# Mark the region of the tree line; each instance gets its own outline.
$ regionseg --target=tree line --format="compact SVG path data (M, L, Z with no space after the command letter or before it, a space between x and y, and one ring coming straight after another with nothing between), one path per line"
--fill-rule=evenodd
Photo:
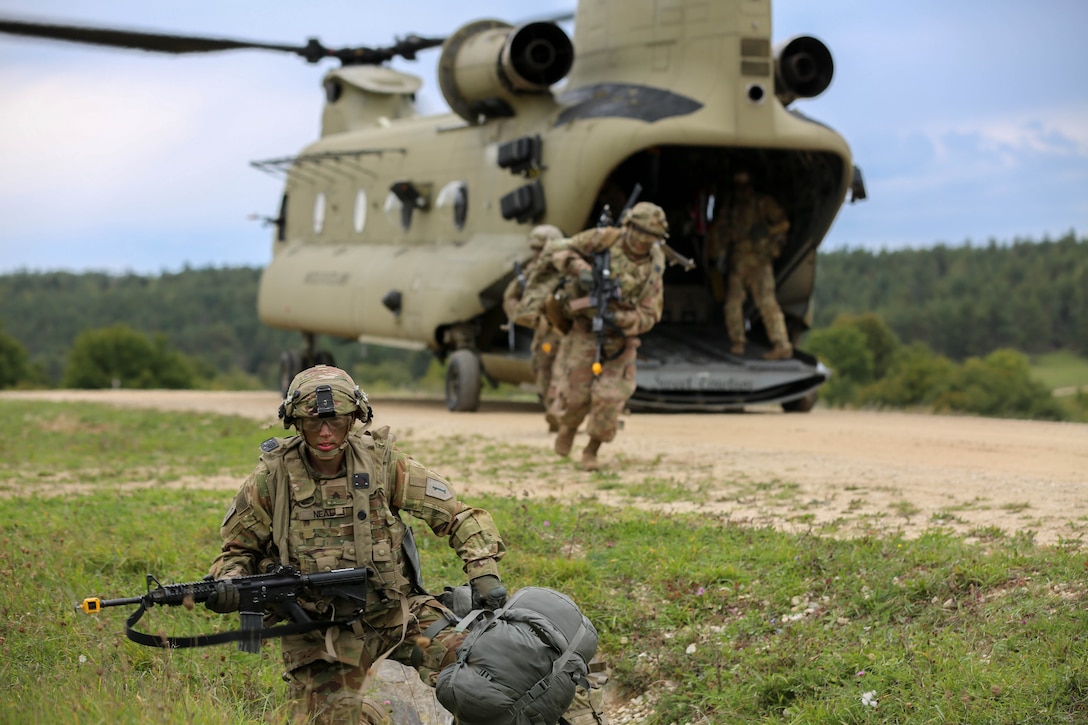
M800 346L819 356L836 374L820 393L826 404L942 408L991 415L1060 418L1043 391L1027 384L1025 355L1065 350L1088 356L1088 241L1069 234L1059 239L893 251L844 250L818 253L813 330ZM256 308L259 268L193 268L159 275L47 272L0 275L0 386L275 388L281 351L300 345L299 333L271 329L258 322ZM405 386L425 375L432 361L429 353L362 347L353 341L321 340L340 365L351 370L365 362L367 380ZM1023 393L1016 401L999 391L964 393L971 380L982 380ZM134 367L123 360L145 361Z
M828 327L841 314L876 313L899 339L909 343L923 343L935 352L957 362L1009 347L1031 355L1065 349L1088 356L1088 238L1078 239L1071 233L1056 240L1017 240L1006 246L993 241L983 246L938 246L926 249L891 251L846 250L818 254L813 328Z
M191 387L271 389L277 386L280 354L287 349L301 347L301 336L296 332L272 329L259 322L256 307L260 268L239 267L235 268L187 268L180 272L157 275L52 272L0 274L0 387L10 387L20 380L29 385L91 387L107 379L124 387ZM355 340L321 339L321 347L330 350L338 363L350 369L366 360L367 368L396 384L425 374L432 355L358 345ZM93 349L119 347L147 362L148 373L142 375L117 363L111 371L70 372L72 359L93 360Z

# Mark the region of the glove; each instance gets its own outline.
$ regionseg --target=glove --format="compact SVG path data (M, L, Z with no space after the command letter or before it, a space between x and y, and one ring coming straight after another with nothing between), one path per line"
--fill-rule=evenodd
M590 273L590 280L593 268L590 263L580 257L573 257L567 264L567 271L569 275L576 278L580 278L583 273Z
M215 591L210 594L204 605L210 610L221 614L233 612L238 610L240 606L240 596L239 591L230 579L221 579L216 581L216 586Z
M589 291L593 286L593 274L592 269L584 269L579 271L578 276L578 284L581 289Z
M638 322L638 316L636 312L632 310L620 310L615 312L613 322L622 330L626 332L629 329L633 329Z
M474 608L479 609L495 610L500 608L505 604L507 597L507 591L497 576L491 575L485 575L472 580L472 603Z

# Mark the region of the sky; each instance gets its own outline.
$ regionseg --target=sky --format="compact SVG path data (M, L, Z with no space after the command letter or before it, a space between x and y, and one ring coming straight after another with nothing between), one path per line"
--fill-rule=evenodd
M259 220L276 214L283 180L250 167L250 161L291 156L318 137L323 95L321 80L330 64L310 65L293 55L259 51L174 56L0 37L0 272L58 270L153 274L191 267L264 266L271 254L271 230ZM844 135L864 176L869 199L843 206L821 249L890 249L1032 240L1088 233L1088 42L1088 3L1081 0L991 0L884 2L869 0L779 0L773 4L773 40L813 34L830 48L836 68L831 85L819 98L796 101L794 107ZM216 3L121 0L94 4L75 0L0 0L0 17L37 20L300 45L313 36L329 47L387 44L406 34L446 36L469 21L492 17L516 23L574 11L573 0L378 1L234 0ZM424 78L419 104L425 113L447 112L434 76L437 49L391 65Z

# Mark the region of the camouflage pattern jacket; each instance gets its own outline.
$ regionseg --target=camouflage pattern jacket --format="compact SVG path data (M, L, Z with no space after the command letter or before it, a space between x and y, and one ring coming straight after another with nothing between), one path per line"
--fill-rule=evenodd
M663 251L655 244L647 256L641 259L632 259L620 241L623 230L614 226L582 231L570 239L568 245L553 254L553 264L576 282L578 275L578 260L592 265L592 255L610 248L610 272L620 289L620 299L610 302L610 308L616 315L616 323L628 338L646 333L660 321L663 313L664 293L663 278L665 259ZM595 312L593 308L581 307L576 297L569 302L572 314L576 319L575 328L583 328L586 324L577 322L579 317L587 323ZM589 290L579 290L583 294L588 294Z
M732 258L732 265L743 264L751 260L758 262L768 262L779 256L781 249L780 242L791 225L782 207L771 196L746 190L729 201L723 214L713 223L708 244L711 254L728 253Z
M365 565L373 571L369 584L365 619L377 625L383 612L390 614L413 589L413 573L403 545L409 532L399 513L407 512L426 523L436 535L445 537L462 561L469 578L498 573L497 561L505 554L505 546L489 513L461 504L446 480L397 449L387 427L372 431L353 431L347 437L346 476L323 480L313 474L303 459L303 437L273 438L263 443L260 462L240 488L221 526L222 550L209 571L215 578L260 573L280 563L310 573ZM324 614L331 602L300 602L305 609Z

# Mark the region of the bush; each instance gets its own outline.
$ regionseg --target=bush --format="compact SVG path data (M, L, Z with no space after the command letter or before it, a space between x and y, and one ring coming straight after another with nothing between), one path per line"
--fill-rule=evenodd
M0 330L0 389L13 387L17 384L29 379L31 371L26 350L18 341Z
M170 348L164 335L156 334L152 340L121 323L110 327L83 332L77 337L69 354L62 385L69 388L99 389L119 387L142 389L162 388L177 389L193 388L195 378L194 366L186 356Z
M931 405L947 388L956 368L955 364L944 356L936 355L925 343L918 342L899 348L890 360L887 374L862 390L858 396L861 404L895 408Z
M1029 362L1026 356L1013 349L998 350L983 358L970 358L952 374L947 390L934 400L935 409L968 412L986 416L1060 420L1066 417L1064 410L1047 387L1029 376Z
M835 325L831 327L814 331L807 337L806 348L832 370L832 377L819 391L819 399L832 407L841 407L852 404L855 400L859 386L872 380L873 372L873 355L868 348L865 335L855 327L846 325Z

